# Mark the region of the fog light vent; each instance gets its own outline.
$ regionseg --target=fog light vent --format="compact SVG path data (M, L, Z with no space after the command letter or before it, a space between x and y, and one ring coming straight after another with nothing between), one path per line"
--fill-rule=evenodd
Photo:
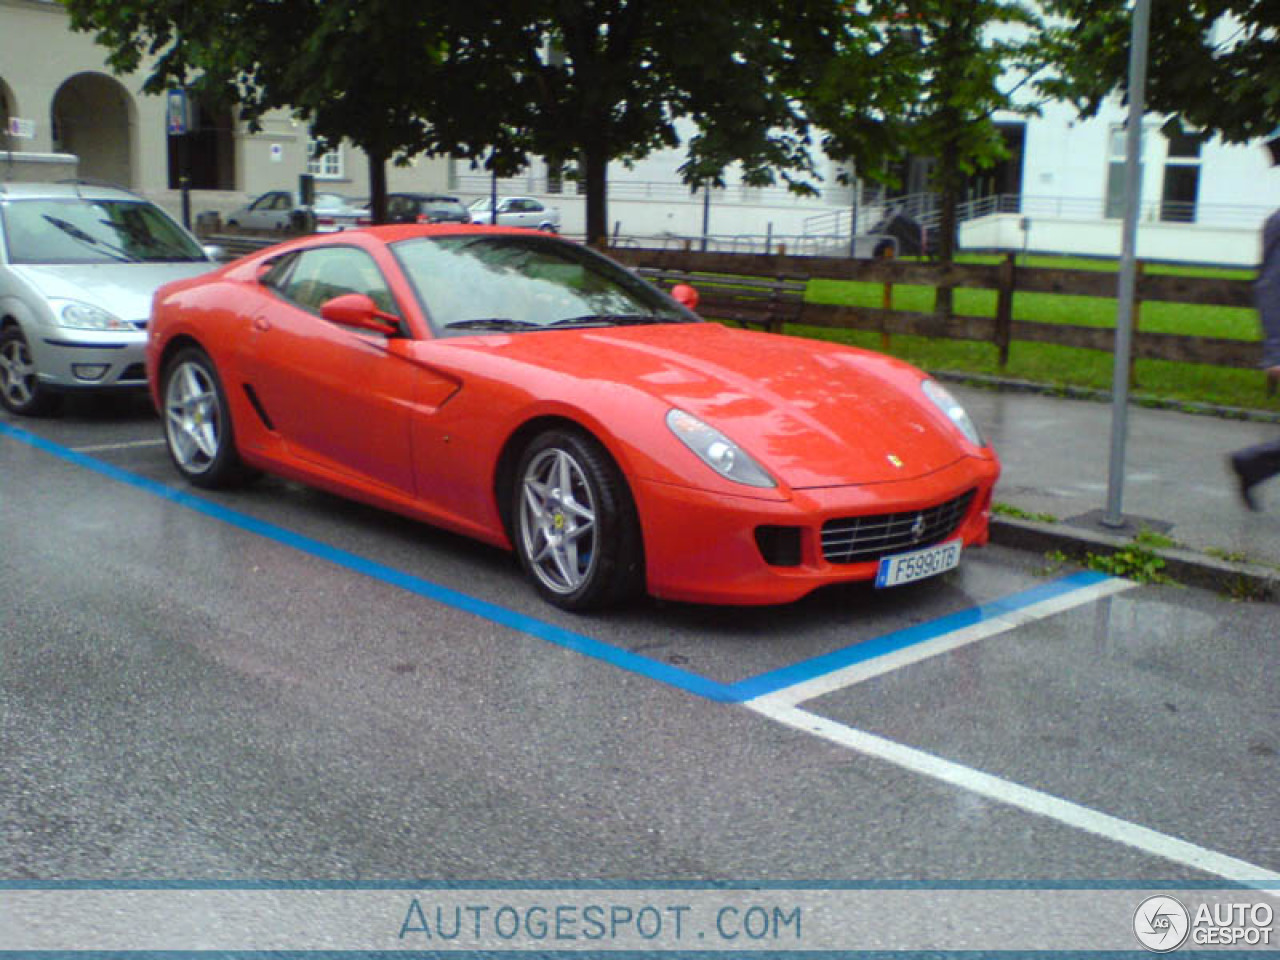
M801 562L801 528L782 526L759 526L755 532L757 545L766 563L772 566L787 567L799 566Z

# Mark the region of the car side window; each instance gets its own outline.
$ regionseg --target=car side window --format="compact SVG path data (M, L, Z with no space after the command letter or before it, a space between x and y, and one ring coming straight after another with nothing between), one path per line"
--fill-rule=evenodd
M369 296L381 311L400 317L400 311L385 279L371 256L359 248L348 246L327 246L301 251L277 289L292 302L318 315L323 304L336 297L351 293L359 293Z

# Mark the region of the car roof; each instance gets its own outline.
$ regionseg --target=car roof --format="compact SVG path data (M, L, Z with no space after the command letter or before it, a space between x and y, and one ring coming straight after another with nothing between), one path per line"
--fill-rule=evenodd
M421 192L412 192L399 191L388 194L388 196L407 197L416 199L444 201L460 202L458 197L451 195Z
M124 188L81 182L0 182L0 199L71 199L148 201L143 197Z
M483 225L470 223L441 223L437 224L391 224L361 227L336 233L314 234L299 239L302 246L309 246L313 242L324 244L350 242L356 235L367 234L387 244L418 237L454 235L480 235L533 237L543 241L561 241L571 243L576 242L558 235L551 235L538 231L516 227Z

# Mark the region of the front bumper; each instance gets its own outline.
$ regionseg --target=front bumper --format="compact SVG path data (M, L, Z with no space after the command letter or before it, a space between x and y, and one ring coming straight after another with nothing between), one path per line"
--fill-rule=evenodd
M633 490L643 529L648 591L658 598L704 603L745 604L790 603L825 585L875 579L879 561L836 563L824 558L821 533L824 522L843 518L927 510L971 492L975 493L947 539L960 538L966 547L987 543L992 493L1000 471L996 458L968 457L929 476L907 481L795 491L790 500L780 502L717 494L645 480L635 482ZM798 554L787 557L784 564L767 562L757 532L761 527L788 529L798 541Z
M42 386L58 390L142 388L146 385L145 358L146 330L101 332L70 330L55 328L41 330L28 340L39 380Z

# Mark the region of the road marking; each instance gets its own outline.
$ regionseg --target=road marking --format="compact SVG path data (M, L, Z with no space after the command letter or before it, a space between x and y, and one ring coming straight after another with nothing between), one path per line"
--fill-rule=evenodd
M93 445L69 448L74 452L82 454L151 447L165 445L165 439L158 439Z
M845 748L1001 803L1170 861L1247 886L1280 892L1280 873L1208 849L1180 839L933 755L844 725L799 708L763 699L744 704L751 710L770 719Z
M1088 571L1055 580L1010 597L895 632L733 685L734 693L748 700L779 705L793 706L938 655L1135 587L1137 583Z
M18 427L0 422L0 432L60 459L250 533L255 534L295 550L509 628L705 698L720 702L738 702L727 686L674 666L669 665L464 593L330 545L206 499L184 489L175 488L73 450Z
M923 626L924 632L901 631L880 640L894 649L874 653L876 641L867 641L869 653L858 653L859 644L806 663L728 686L378 563L85 455L0 421L0 432L66 461L259 536L515 630L711 700L742 704L757 714L851 750L987 798L1171 861L1245 885L1280 891L1280 874L1150 829L835 722L795 706L801 699L857 681L859 670L868 671L869 657L890 657L881 673L919 660L1004 630L1133 585L1088 573L1066 578ZM816 672L843 658L847 661L824 674Z

